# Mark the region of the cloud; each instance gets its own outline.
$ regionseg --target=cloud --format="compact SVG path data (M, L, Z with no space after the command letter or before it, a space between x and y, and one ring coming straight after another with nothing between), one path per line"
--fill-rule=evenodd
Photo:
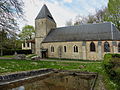
M45 3L50 11L57 24L58 27L64 26L67 20L68 22L68 20L73 18L78 14L76 11L76 13L64 6L63 6L62 2L60 3L56 1L52 2L46 1ZM44 4L44 1L39 0L33 1L35 0L31 1L33 0L23 0L25 4L25 8L24 6L25 10L24 8L25 14L25 19L28 21L22 21L22 24L20 20L20 27L22 28L23 26L28 24L31 25L35 26L35 19L38 14L39 13L41 9Z
M73 0L64 0L64 2L71 3L72 3Z
M23 1L25 4L24 10L25 14L25 17L27 21L19 21L19 25L22 29L23 26L28 24L31 25L35 26L35 19L43 5L46 4L56 22L58 27L64 26L66 22L67 21L71 19L73 19L78 15L86 16L91 13L92 14L94 14L97 7L98 8L99 8L103 6L107 5L108 0L99 0L101 1L97 0L74 0L76 1L72 0L44 0L46 1L42 0L23 0Z

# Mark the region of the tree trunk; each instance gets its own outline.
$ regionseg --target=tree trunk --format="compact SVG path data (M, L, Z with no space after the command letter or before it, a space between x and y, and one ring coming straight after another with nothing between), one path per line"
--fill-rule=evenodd
M0 56L3 56L3 49L1 47L0 52Z

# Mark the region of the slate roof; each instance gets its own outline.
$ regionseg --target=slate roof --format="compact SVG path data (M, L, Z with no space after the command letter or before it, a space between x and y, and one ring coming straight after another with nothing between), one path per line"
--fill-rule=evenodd
M50 12L45 4L44 4L42 8L37 16L35 20L39 19L46 18L53 21L54 23L55 21Z
M57 42L72 41L85 41L92 40L90 41L97 40L120 40L120 31L118 31L118 30L112 23L108 22L104 23L94 24L85 24L77 26L71 26L58 28L51 30L44 40L42 41L45 42Z

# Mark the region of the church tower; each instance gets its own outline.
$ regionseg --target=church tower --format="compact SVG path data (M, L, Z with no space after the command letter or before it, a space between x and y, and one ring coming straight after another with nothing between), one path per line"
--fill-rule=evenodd
M35 54L36 54L41 57L41 48L42 48L41 44L44 38L45 38L52 28L56 28L56 23L51 14L46 5L43 5L43 6L35 20Z

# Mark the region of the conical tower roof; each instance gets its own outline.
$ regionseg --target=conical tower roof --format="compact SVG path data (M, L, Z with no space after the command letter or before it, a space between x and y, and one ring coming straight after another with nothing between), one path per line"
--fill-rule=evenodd
M47 18L48 19L53 21L54 23L55 21L52 16L46 5L44 4L42 8L36 18L37 19Z

